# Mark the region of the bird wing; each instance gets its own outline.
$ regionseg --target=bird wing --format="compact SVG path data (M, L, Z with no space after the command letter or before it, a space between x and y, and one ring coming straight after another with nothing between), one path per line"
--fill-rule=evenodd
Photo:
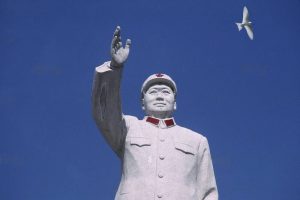
M243 13L243 19L242 23L248 22L249 20L249 14L248 10L246 6L244 6Z
M245 28L248 35L251 40L253 40L254 37L252 27L249 25L245 25L244 28Z

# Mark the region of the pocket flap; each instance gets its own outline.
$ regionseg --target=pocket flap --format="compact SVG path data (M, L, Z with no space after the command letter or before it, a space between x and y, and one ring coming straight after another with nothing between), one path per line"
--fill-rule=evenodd
M142 146L150 146L151 144L151 140L149 138L141 137L131 137L130 140L130 144L132 145L136 145L141 147Z
M196 150L191 146L187 144L178 142L175 142L175 147L176 149L181 151L187 154L191 154L194 155L196 154Z

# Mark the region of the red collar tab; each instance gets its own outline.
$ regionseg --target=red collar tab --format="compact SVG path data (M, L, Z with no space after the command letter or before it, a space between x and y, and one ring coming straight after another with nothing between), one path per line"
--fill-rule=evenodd
M147 116L146 121L147 122L148 122L156 126L158 126L160 121L164 121L163 122L166 126L166 127L170 128L169 127L175 126L175 122L173 118L164 119L160 120L162 119L158 119L153 117Z
M167 127L174 126L175 124L174 120L173 119L173 118L169 119L164 120L165 123Z
M157 72L156 77L163 77L165 75L161 73L158 73Z
M158 125L160 120L152 117L147 117L146 121L153 124L157 126Z

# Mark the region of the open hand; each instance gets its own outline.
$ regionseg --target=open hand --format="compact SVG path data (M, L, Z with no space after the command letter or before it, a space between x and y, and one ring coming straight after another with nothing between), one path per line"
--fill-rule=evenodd
M121 36L120 31L121 33L121 29L118 25L114 33L111 45L111 58L112 56L111 64L109 64L113 67L120 67L124 64L128 57L129 53L130 46L131 44L131 40L129 39L126 40L126 44L124 48L122 45Z

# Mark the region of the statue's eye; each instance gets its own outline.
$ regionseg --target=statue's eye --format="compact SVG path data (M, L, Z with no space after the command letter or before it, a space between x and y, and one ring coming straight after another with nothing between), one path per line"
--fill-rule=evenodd
M168 90L163 90L162 92L165 94L170 94L170 91Z
M156 94L158 92L156 90L153 90L149 91L149 94Z

